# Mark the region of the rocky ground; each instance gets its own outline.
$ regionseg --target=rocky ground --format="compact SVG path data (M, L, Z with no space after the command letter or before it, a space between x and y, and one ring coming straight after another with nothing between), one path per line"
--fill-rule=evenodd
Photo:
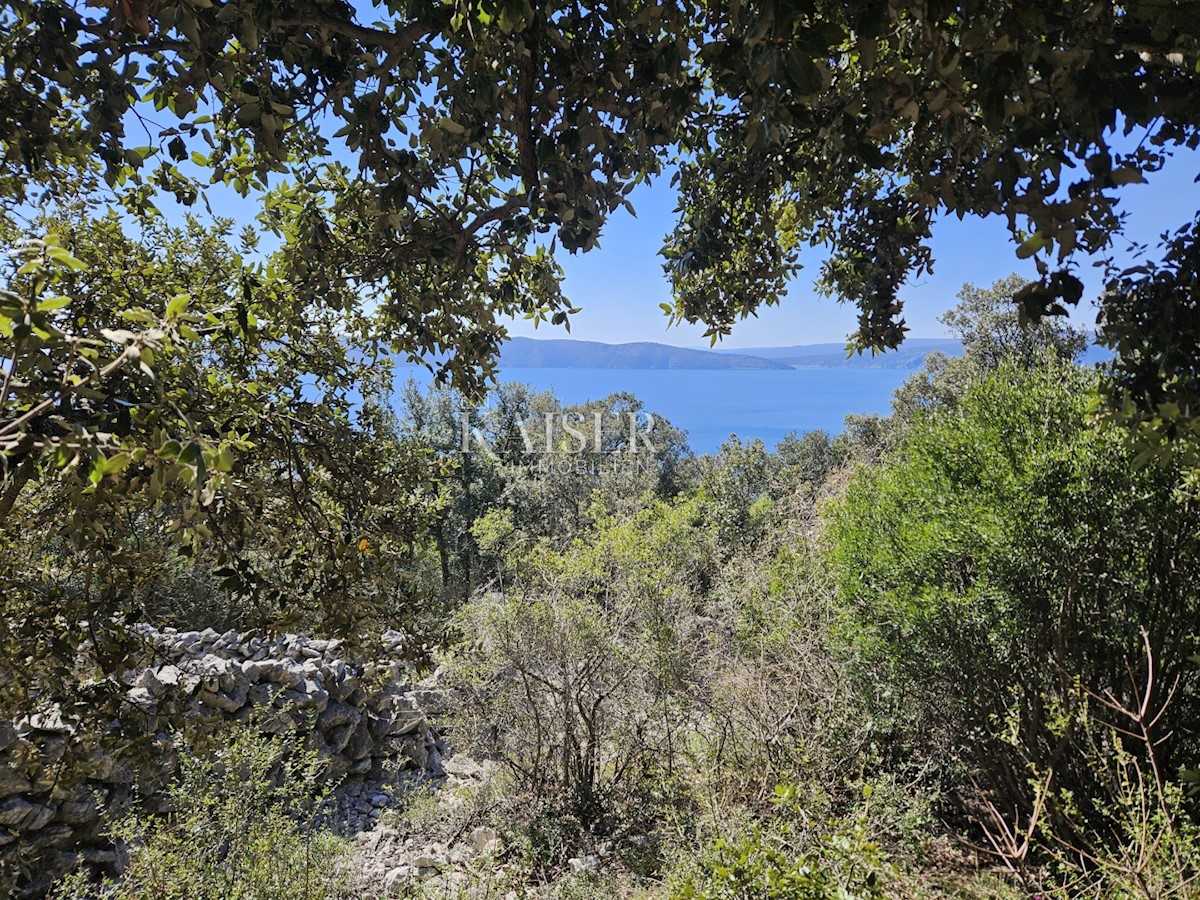
M402 773L393 781L361 780L344 785L337 796L336 830L352 839L354 847L352 870L355 874L355 886L362 900L381 900L420 892L430 896L455 896L470 891L473 896L507 896L504 890L491 891L503 885L507 874L501 858L503 847L501 836L484 822L478 798L485 796L495 768L466 757L452 757L443 763L444 777Z

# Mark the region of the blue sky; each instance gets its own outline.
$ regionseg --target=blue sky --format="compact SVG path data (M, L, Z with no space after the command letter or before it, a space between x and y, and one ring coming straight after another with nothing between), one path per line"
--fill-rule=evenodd
M571 338L608 342L653 341L681 346L708 347L702 326L668 326L659 304L671 299L657 253L674 222L674 196L665 177L657 183L637 189L631 198L639 215L635 218L622 210L608 222L598 249L580 256L559 256L566 273L565 292L583 311L572 318ZM941 337L946 333L936 318L955 304L955 294L966 281L985 286L1014 272L1031 277L1035 271L1032 261L1016 259L1015 247L1000 216L983 219L947 219L934 226L934 272L901 290L910 337ZM856 307L818 296L813 287L822 257L815 249L802 257L805 267L793 281L788 295L778 307L761 309L759 316L737 324L721 346L731 348L843 341L856 326ZM1142 243L1153 243L1164 230L1174 230L1191 221L1200 205L1200 152L1183 151L1144 184L1123 188L1122 208L1129 213L1126 237ZM1101 288L1099 273L1084 263L1079 273L1088 287L1084 302L1073 318L1088 327L1094 324L1095 310L1091 303ZM542 325L535 331L531 323L519 320L509 325L512 335L547 338L569 336L561 329Z

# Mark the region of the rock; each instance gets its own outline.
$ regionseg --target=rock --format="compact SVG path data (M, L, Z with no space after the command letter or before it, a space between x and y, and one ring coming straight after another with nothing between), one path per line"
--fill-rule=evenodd
M55 734L68 734L73 732L73 727L63 719L62 714L55 709L45 713L36 714L28 717L28 726L30 731L37 732L47 732Z
M156 671L155 677L159 684L164 687L175 687L179 685L181 673L180 669L174 665L169 664L163 666Z
M83 849L82 856L84 860L95 865L117 865L119 858L119 851L112 849L95 847Z
M27 834L23 839L24 847L29 850L40 850L55 846L60 846L72 836L73 829L67 825L61 824L48 827L43 827L49 820L41 822L37 829L28 829L37 833L31 837Z
M32 789L32 783L15 769L8 765L2 765L0 769L0 798L8 797L27 792Z
M219 688L220 692L231 696L240 694L244 704L246 693L250 685L250 681L239 667L234 665L231 669L221 674L219 680Z
M68 800L60 804L57 817L61 821L69 825L79 825L93 821L99 816L99 811L95 802L91 800Z
M273 715L264 718L261 725L262 731L268 734L279 735L288 733L294 730L297 724L295 718L288 713L283 711L277 711Z
M598 871L600 867L600 861L599 857L590 854L582 857L575 857L568 859L568 863L573 873L579 874Z
M19 735L15 726L10 722L5 721L0 723L0 752L6 750L18 740Z
M326 708L317 721L317 728L323 732L327 732L333 729L346 724L357 725L361 720L361 713L356 709L348 704L340 702Z
M354 728L350 738L343 751L348 758L356 761L365 759L370 753L373 746L369 729L361 723Z
M481 854L488 853L495 855L502 847L499 835L493 828L481 826L474 829L468 837L468 843L476 852Z
M332 698L340 702L347 701L352 697L359 687L359 680L354 674L347 674L334 685L329 688Z
M202 688L198 695L199 700L207 706L227 712L232 713L239 711L246 704L247 696L247 691L244 686L239 694L227 694L220 691L213 691Z
M345 748L349 742L353 732L355 725L351 724L346 724L341 726L334 728L325 733L325 738L331 754L340 754Z
M156 708L154 695L145 687L135 687L128 692L127 697L128 702L135 707L144 712L153 712Z
M387 872L384 878L384 885L385 895L389 897L399 895L401 891L413 877L414 873L412 867L406 865L394 868Z
M97 780L111 784L133 784L135 780L133 768L128 762L116 761L109 758L110 765L105 766L103 775L97 776Z
M36 831L47 825L54 818L55 812L54 807L32 804L20 822L18 827L21 831L28 832Z
M419 702L423 696L408 689L409 666L384 654L366 664L340 657L342 643L289 635L274 639L211 630L182 632L142 625L134 626L147 644L143 662L125 674L126 698L145 713L257 722L268 734L300 730L305 743L325 761L331 779L347 775L359 780L320 814L346 835L363 828L382 833L370 883L376 892L383 881L394 894L407 882L453 868L444 849L420 851L378 821L393 799L382 787L398 764L412 763L429 773L442 774L439 748L446 746L431 730ZM58 782L56 767L45 764L68 754L76 724L53 711L0 725L0 863L4 866L17 848L43 847L38 864L52 865L55 854L116 870L121 856L100 845L100 811L117 818L130 809L136 794L147 812L167 811L171 801L161 790L176 766L170 736L162 735L155 765L137 768L100 751L91 754L80 783ZM469 839L471 848L499 849L499 840L490 829L476 830ZM451 859L466 864L470 852L465 842L448 853ZM365 669L379 676L365 686L360 678ZM396 631L391 647L400 647L405 637ZM130 718L130 723L158 723L157 719ZM35 779L26 774L26 767L45 775ZM407 864L411 855L422 865Z
M195 693L199 688L203 680L201 675L195 672L181 671L178 677L179 694L186 697Z
M143 689L148 693L151 698L157 698L163 693L165 688L162 682L159 678L156 670L152 668L147 668L142 671L134 682L134 687Z
M402 751L402 755L413 763L418 769L425 769L429 759L429 754L423 743L419 743L414 742L406 745Z
M404 710L397 718L391 732L392 734L401 735L410 734L427 726L424 716L417 710Z
M266 681L254 684L248 689L247 702L249 705L257 707L264 707L272 704L276 696L280 691L279 686Z
M12 797L0 803L0 826L6 826L15 827L21 823L34 807L31 803L20 797Z
M437 748L437 742L434 742L432 746L427 745L427 757L426 762L423 768L431 775L438 778L445 777L445 771L442 764L442 757Z

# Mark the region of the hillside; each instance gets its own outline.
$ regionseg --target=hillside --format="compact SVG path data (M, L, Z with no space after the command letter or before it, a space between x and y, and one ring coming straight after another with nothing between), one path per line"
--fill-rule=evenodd
M777 347L763 347L722 350L716 352L752 356L782 362L792 367L803 368L906 369L919 369L928 353L939 351L953 357L962 353L961 342L947 338L908 338L898 349L878 354L848 355L844 343L822 343Z
M545 340L513 337L503 347L501 353L501 368L584 368L611 369L718 369L743 370L786 369L791 367L785 362L741 353L725 353L676 347L652 342L617 344L561 339Z

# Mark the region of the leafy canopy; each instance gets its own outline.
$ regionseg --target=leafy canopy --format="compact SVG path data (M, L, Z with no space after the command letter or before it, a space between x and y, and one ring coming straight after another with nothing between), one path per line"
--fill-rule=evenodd
M940 215L1002 215L1024 256L1036 256L1043 276L1018 298L1029 316L1059 311L1083 292L1071 269L1076 254L1106 254L1120 228L1119 189L1156 171L1172 148L1197 146L1200 9L1192 2L949 3L902 0L712 3L695 0L620 0L596 6L527 0L372 2L244 0L10 0L0 6L0 105L11 113L0 126L0 196L34 198L69 170L101 176L133 208L147 209L160 192L190 204L215 180L244 193L267 192L262 219L288 248L282 273L311 297L344 285L377 298L388 337L400 352L454 351L442 366L464 387L479 387L508 313L567 322L555 252L588 250L633 188L672 161L677 167L681 218L664 251L675 289L672 317L708 324L714 340L764 303L777 303L806 243L826 243L832 251L821 278L828 290L861 306L858 347L896 347L904 335L900 287L933 263L927 238Z

